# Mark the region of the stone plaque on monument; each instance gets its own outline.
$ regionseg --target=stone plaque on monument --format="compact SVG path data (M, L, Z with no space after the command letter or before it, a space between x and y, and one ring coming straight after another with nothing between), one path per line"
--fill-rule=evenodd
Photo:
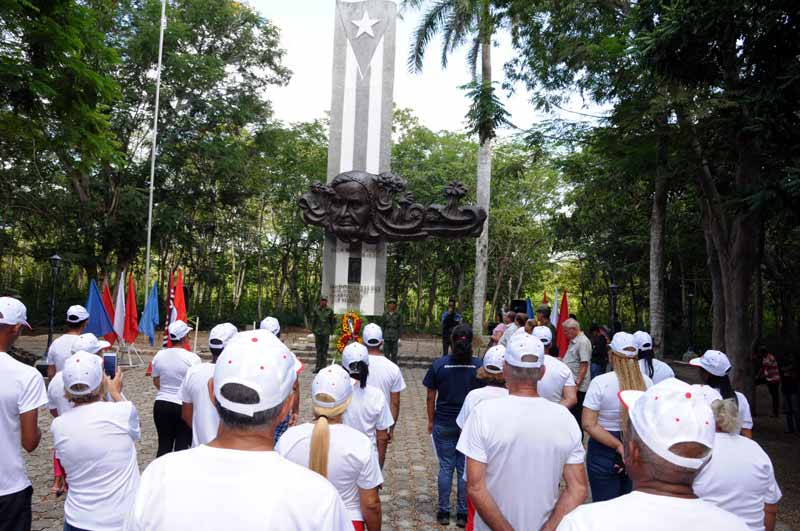
M327 177L329 183L340 173L356 170L377 174L390 171L397 5L393 1L373 0L354 2L338 0L336 4L335 17L332 96ZM352 308L365 315L380 315L384 308L386 265L386 240L356 244L342 240L328 232L326 236L323 259L322 292L333 301L333 309L338 314Z

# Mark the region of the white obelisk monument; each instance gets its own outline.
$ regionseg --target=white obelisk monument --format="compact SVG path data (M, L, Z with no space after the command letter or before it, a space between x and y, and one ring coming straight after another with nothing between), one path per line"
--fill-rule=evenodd
M382 0L350 1L337 0L335 15L332 97L327 178L329 183L337 174L347 171L359 170L377 174L390 170L397 4L393 1ZM322 293L327 296L336 314L355 309L364 315L381 315L384 310L386 267L386 243L346 243L328 233L325 243L323 259Z

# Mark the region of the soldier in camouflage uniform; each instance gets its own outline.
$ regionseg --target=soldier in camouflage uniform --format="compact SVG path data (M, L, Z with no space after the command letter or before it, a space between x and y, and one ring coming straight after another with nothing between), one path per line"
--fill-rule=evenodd
M327 298L322 296L319 307L312 312L310 319L311 328L315 338L316 356L316 365L314 373L318 372L327 365L327 357L329 346L329 340L334 328L334 322L335 318L333 310L327 307Z
M382 315L383 325L384 353L392 362L397 363L398 351L398 344L400 336L402 332L403 324L402 316L396 310L396 300L390 299L387 303L389 310Z

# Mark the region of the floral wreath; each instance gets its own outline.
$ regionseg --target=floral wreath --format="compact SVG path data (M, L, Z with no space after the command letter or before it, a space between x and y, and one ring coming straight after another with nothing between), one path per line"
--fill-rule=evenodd
M342 316L341 323L341 333L336 344L337 351L341 354L344 349L350 342L355 341L363 344L363 339L359 334L361 330L363 321L361 317L355 312L347 312Z

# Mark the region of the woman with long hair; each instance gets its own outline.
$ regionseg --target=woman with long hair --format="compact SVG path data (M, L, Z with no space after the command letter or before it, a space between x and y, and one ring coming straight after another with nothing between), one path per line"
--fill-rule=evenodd
M773 466L769 457L757 443L739 434L740 424L736 401L732 398L722 400L719 394L712 390L707 394L716 422L716 432L711 460L701 471L695 479L693 485L694 492L698 497L734 514L743 520L752 531L774 531L779 499L783 496L776 481Z
M690 360L690 364L699 367L701 383L719 392L723 399L732 399L737 403L741 436L752 438L753 421L749 404L745 395L733 389L728 375L732 366L726 354L716 350L707 350L702 356Z
M674 372L670 366L662 361L656 358L653 351L653 344L652 337L646 332L642 331L638 331L633 334L636 341L638 349L639 366L643 374L647 376L656 384L666 379L675 377Z
M332 365L325 368L316 375L311 385L311 397L315 421L290 428L284 433L275 449L280 455L325 477L336 487L341 496L349 516L356 530L379 530L381 525L381 507L378 489L383 482L376 451L366 435L342 423L342 416L351 403L353 391L349 374L340 365Z
M620 406L618 395L619 391L632 390L644 391L652 385L650 378L642 374L637 361L638 347L633 335L625 332L619 332L614 335L609 347L609 363L612 370L592 380L586 394L582 416L583 427L590 435L587 452L587 472L593 501L604 501L613 499L631 492L633 484L624 472L622 433L627 424L627 409Z

